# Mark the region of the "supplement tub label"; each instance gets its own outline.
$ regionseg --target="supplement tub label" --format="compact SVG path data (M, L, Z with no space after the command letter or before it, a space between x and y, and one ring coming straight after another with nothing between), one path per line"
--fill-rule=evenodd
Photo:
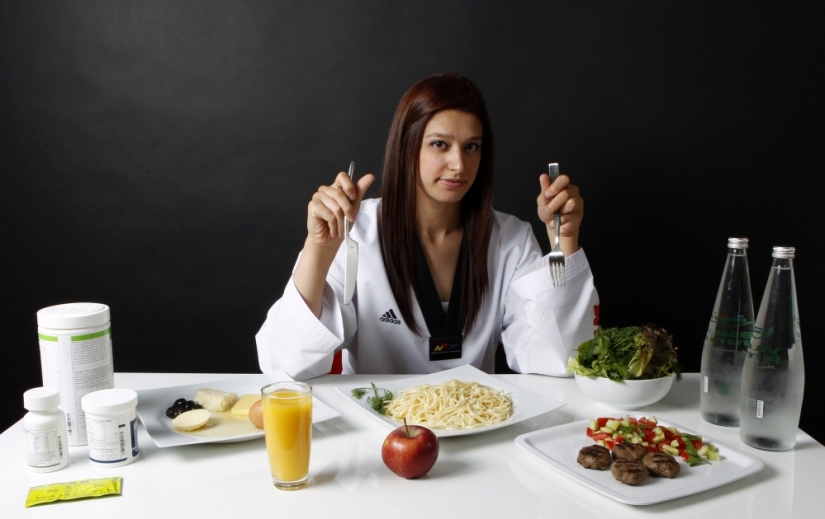
M55 387L61 391L61 408L66 415L69 445L85 445L87 436L85 418L81 405L81 398L88 393L102 389L114 388L111 337L111 327L98 332L77 336L65 335L54 336L39 333L41 363L44 386Z

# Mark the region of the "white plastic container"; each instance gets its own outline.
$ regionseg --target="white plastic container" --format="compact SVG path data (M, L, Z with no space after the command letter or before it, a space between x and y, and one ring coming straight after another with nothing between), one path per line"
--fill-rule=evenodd
M69 446L86 445L87 436L85 419L80 402L82 397L91 392L114 387L110 317L109 306L97 303L72 303L47 307L37 312L38 329L43 386L58 388L61 396L61 407L66 417Z
M69 465L68 438L65 414L59 409L60 401L60 394L56 388L48 387L40 387L27 390L23 396L24 406L29 412L23 417L22 424L26 439L26 458L30 471L41 473L56 471Z
M119 467L133 462L139 453L136 423L136 406L138 401L137 392L127 389L106 389L86 394L81 401L86 418L87 439L89 459L93 465L105 467Z

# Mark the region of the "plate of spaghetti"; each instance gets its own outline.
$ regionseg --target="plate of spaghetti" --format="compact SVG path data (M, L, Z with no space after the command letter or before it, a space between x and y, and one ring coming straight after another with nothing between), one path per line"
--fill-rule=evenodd
M548 398L507 383L469 365L465 365L440 372L405 379L381 382L374 388L357 385L335 387L350 401L381 422L392 428L397 428L406 419L406 423L421 425L429 428L439 437L470 435L505 427L563 407L566 403Z

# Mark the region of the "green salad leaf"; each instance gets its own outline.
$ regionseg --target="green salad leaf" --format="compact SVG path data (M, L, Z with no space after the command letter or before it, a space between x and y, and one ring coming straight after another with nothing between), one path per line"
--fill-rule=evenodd
M578 353L576 357L571 357L568 362L568 372L586 376L605 377L615 381L639 379L653 379L675 374L678 380L682 379L682 371L676 353L677 347L673 345L672 338L664 328L658 327L652 323L641 326L605 328L599 327L594 337L583 343L576 349Z

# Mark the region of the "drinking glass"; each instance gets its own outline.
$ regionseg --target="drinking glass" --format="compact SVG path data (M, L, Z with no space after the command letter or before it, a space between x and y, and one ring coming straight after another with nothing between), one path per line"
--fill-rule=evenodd
M261 389L265 439L273 483L276 488L283 490L297 490L307 484L310 455L312 423L312 388L308 384L292 381L273 382Z

